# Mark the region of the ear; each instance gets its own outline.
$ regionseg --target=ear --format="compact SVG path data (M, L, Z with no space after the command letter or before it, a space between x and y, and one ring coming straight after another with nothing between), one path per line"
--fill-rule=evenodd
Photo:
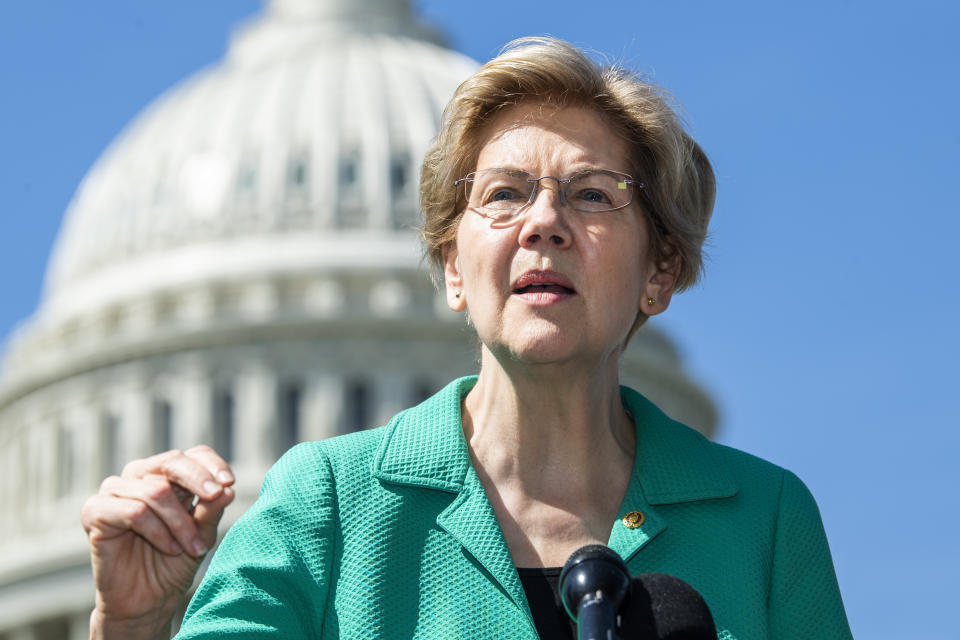
M448 305L454 312L460 312L466 310L466 298L463 289L463 281L460 269L458 252L455 244L451 242L444 245L442 249L444 268L445 296Z
M666 258L659 264L654 266L653 270L645 284L640 302L640 311L649 317L661 313L667 309L671 300L682 265L682 258L679 252L675 252Z

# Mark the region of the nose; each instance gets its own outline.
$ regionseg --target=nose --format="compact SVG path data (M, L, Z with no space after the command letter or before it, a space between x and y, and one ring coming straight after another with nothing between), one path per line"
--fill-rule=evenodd
M563 207L563 196L560 190L560 184L554 181L546 182L541 178L532 195L531 201L523 213L519 235L519 243L526 248L532 248L536 245L546 243L559 248L565 248L571 245L572 237L571 231L566 220L560 211Z

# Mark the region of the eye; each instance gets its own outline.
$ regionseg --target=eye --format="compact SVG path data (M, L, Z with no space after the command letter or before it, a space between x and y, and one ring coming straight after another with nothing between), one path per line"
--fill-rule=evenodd
M583 188L574 194L574 198L579 201L588 204L610 204L611 201L604 191L594 188Z
M481 206L485 209L490 209L494 210L503 209L514 209L522 205L526 200L524 195L517 190L509 187L501 186L492 189L488 191L483 200Z
M516 198L518 195L513 189L501 188L492 192L489 198L489 202L509 200Z

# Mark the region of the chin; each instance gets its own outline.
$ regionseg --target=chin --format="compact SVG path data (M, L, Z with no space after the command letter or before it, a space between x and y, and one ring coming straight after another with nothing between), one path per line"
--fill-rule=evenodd
M547 364L564 362L583 356L582 349L582 336L574 336L564 332L554 325L550 325L546 327L528 327L526 331L515 333L507 339L501 348L511 360L531 364Z

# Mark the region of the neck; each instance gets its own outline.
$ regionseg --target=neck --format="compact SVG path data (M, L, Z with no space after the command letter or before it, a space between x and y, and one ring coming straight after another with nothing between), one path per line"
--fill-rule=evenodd
M610 480L620 481L632 468L635 443L634 428L621 403L618 378L619 358L588 367L582 363L532 364L498 360L484 346L479 380L464 401L464 430L475 465L497 482L504 481L529 495L555 503L593 499L595 492L603 493Z

